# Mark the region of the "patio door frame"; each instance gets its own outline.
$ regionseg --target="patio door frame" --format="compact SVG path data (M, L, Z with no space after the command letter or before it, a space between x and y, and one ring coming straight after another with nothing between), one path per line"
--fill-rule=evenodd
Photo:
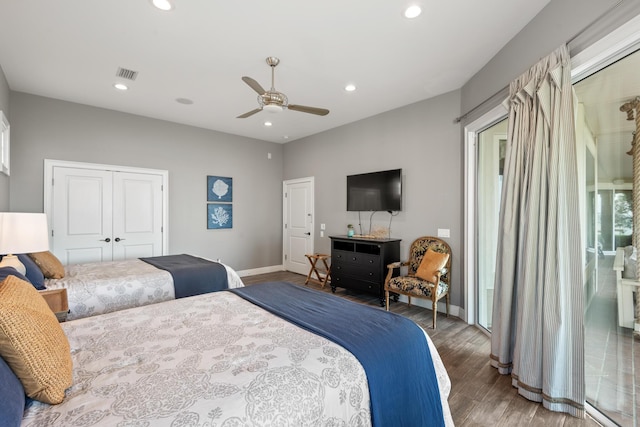
M465 306L464 319L468 324L477 325L478 279L477 252L478 217L477 206L478 197L477 178L478 169L477 165L478 159L477 153L478 135L484 130L506 118L508 111L500 104L495 107L464 127L464 141L465 169L466 173L464 191L465 208L464 225L464 243L466 264L464 270L464 278ZM484 328L479 328L487 333Z

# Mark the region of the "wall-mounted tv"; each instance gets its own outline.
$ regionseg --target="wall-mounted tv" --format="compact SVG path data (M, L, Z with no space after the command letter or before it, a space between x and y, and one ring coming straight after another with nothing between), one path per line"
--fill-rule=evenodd
M347 176L347 211L401 211L402 187L402 169L390 170Z

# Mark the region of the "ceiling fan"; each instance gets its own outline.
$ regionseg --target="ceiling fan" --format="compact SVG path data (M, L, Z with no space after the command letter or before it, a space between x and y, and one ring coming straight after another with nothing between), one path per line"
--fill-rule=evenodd
M236 117L239 118L247 118L263 110L274 112L278 112L287 109L307 113L323 116L328 114L329 110L321 108L305 106L301 105L289 104L287 96L280 92L276 91L274 81L274 73L275 67L279 64L280 60L275 57L267 57L266 62L271 67L272 77L271 89L267 91L263 89L261 85L255 80L244 75L242 79L246 84L258 93L257 99L260 107Z

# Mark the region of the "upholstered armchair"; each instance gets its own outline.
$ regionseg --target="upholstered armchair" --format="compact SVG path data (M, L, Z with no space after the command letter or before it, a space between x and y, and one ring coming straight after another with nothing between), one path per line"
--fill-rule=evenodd
M393 299L397 301L397 294L406 295L410 306L412 297L428 299L432 301L433 319L433 328L436 329L437 303L442 298L446 298L446 314L449 315L450 299L449 293L451 272L451 249L446 242L438 238L430 236L426 236L416 239L411 245L408 261L396 262L388 265L388 273L384 283L386 302L386 310L389 311L389 303L390 293L396 294ZM394 270L400 268L401 275L393 277ZM406 274L401 274L406 267Z

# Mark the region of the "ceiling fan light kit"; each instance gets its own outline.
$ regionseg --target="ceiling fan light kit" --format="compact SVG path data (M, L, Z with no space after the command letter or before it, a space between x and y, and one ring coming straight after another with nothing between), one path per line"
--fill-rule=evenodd
M283 109L283 107L279 105L273 104L268 104L263 106L263 110L264 110L271 113L277 113L282 111Z
M263 110L274 113L287 109L317 115L324 116L328 114L329 110L323 108L311 107L299 105L289 104L287 96L275 89L275 67L279 64L280 60L275 57L267 57L266 62L271 68L272 73L271 88L267 91L255 80L250 77L245 76L241 79L258 94L257 100L260 107L236 117L239 118L247 118Z

